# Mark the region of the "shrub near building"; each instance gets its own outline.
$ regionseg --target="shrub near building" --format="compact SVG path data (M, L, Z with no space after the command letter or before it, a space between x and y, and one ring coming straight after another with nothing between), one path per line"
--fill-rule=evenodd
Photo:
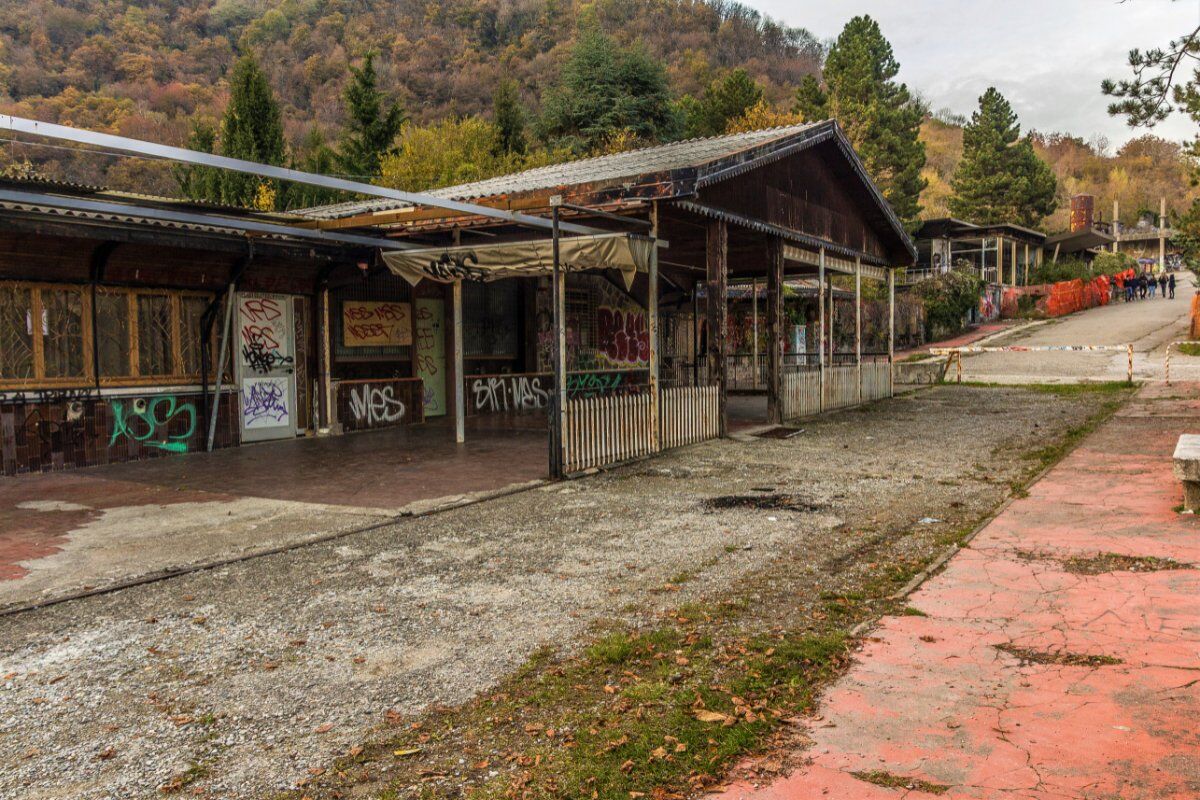
M911 291L924 303L926 338L931 341L956 333L962 329L966 318L970 311L978 305L983 287L982 279L966 271L952 270L916 284Z

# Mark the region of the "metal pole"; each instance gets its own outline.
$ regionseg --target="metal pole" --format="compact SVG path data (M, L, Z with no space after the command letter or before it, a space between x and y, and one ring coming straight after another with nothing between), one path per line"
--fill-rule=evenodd
M214 403L210 415L206 445L206 451L211 452L214 446L217 418L220 410L222 385L224 380L224 374L228 352L228 343L235 300L235 284L231 282L228 286L225 313L220 341L217 371L215 377Z
M453 283L452 294L454 338L454 374L456 379L455 396L455 419L456 443L461 444L465 442L465 366L463 332L463 301L462 280L458 279Z
M661 451L661 435L662 429L661 406L660 365L658 282L658 259L657 252L658 222L658 204L651 204L651 250L648 267L648 299L647 303L648 321L648 332L650 349L649 358L649 381L651 430L650 434L651 452Z
M550 437L551 448L550 461L552 478L561 479L565 473L564 453L567 395L565 317L565 282L560 260L560 231L559 220L562 197L556 195L550 199L552 216L553 304L555 393L556 399Z
M1166 270L1165 257L1165 251L1166 213L1166 202L1164 196L1160 201L1159 234L1159 271Z

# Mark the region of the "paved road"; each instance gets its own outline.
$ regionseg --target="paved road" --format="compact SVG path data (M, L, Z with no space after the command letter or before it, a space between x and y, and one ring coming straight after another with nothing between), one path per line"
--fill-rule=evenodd
M911 613L886 618L867 640L852 670L825 696L819 714L807 722L808 761L792 774L765 787L735 785L720 800L895 800L942 795L945 800L1192 800L1200 796L1200 682L1196 666L1200 648L1200 520L1174 512L1183 492L1171 474L1171 457L1178 433L1191 430L1200 404L1200 384L1153 385L999 516L910 599Z
M1026 327L987 343L991 345L1124 345L1133 342L1135 380L1163 379L1166 346L1171 342L1187 338L1191 297L1195 291L1195 278L1189 273L1181 273L1175 300L1148 299L1128 304L1121 302ZM1126 379L1129 358L1125 352L985 353L964 358L964 379L1005 383L1105 381ZM1172 359L1173 378L1200 380L1200 359L1175 355Z

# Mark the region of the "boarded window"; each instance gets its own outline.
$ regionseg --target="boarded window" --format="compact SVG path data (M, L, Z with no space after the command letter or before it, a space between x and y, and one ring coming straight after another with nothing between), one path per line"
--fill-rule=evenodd
M169 297L164 295L140 294L136 297L138 342L138 358L139 374L143 376L168 376L174 374L172 354L173 350L171 303Z
M185 295L180 298L180 309L179 332L181 343L181 372L190 375L198 375L201 371L202 348L201 343L201 319L209 304L209 299L201 296Z
M102 378L126 377L132 374L131 360L129 294L101 292L96 297L97 348L99 359L99 373Z
M46 378L64 378L85 377L83 327L83 306L82 293L75 289L43 288L41 294L43 325L43 348Z
M0 380L21 380L33 377L33 355L32 294L30 289L17 286L0 287Z

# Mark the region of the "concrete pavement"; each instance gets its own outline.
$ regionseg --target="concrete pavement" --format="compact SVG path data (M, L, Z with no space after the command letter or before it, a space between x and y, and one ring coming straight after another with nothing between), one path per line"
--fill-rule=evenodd
M734 785L724 800L805 800L818 797L864 800L934 796L980 800L1186 800L1200 797L1200 528L1200 519L1175 512L1183 492L1171 473L1171 455L1179 433L1199 431L1200 384L1169 387L1158 384L1145 387L1136 399L982 530L938 575L911 597L909 615L885 618L864 644L851 671L825 696L820 716L808 723L810 761L795 773L769 786Z

